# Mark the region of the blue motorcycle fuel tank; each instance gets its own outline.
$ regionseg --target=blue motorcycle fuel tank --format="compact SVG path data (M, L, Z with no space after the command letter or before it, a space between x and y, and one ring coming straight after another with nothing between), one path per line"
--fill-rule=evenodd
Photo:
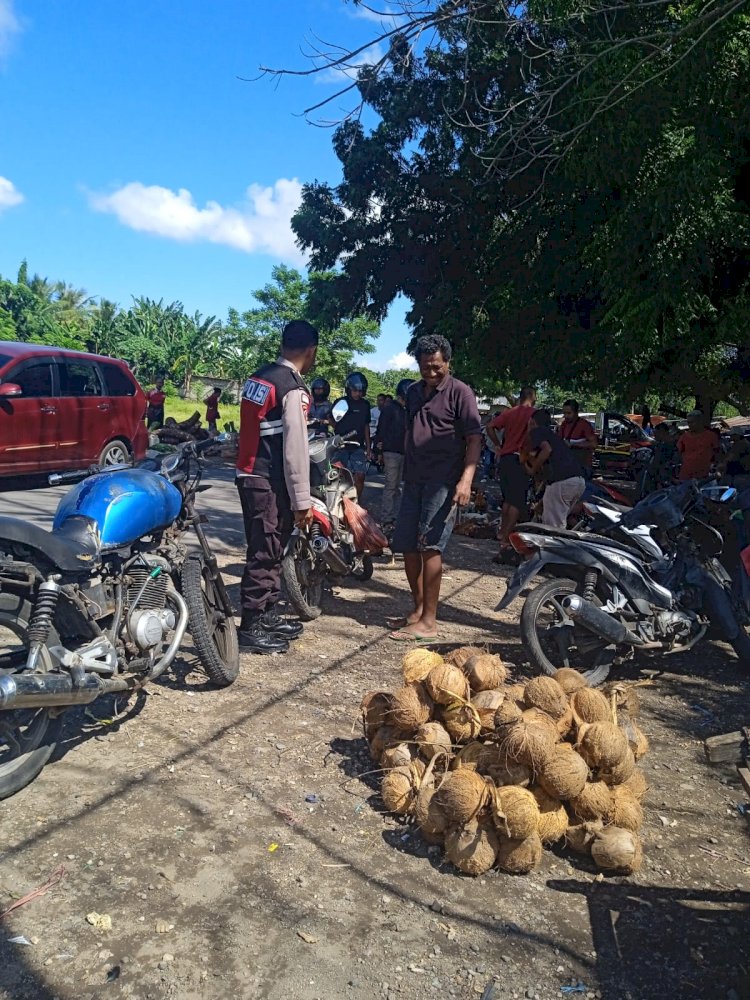
M53 532L61 529L69 517L82 516L92 519L97 525L102 549L123 547L156 530L167 526L175 520L181 509L182 497L178 489L157 473L144 469L114 470L97 474L76 485L59 503L53 525Z

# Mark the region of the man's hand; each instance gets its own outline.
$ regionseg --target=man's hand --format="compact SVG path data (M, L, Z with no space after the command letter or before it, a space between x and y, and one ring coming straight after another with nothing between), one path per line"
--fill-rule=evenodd
M294 523L296 528L303 529L312 523L312 510L309 508L304 510L294 511Z
M459 480L453 498L453 503L457 504L460 507L464 507L469 504L471 496L471 483L463 480Z

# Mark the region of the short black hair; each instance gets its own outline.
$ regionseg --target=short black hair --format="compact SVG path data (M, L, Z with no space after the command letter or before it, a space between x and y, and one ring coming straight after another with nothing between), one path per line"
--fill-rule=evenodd
M450 361L452 357L452 349L450 343L445 337L435 334L430 334L419 337L416 342L413 353L418 362L422 355L432 355L440 352L445 361Z
M215 392L220 392L222 391L221 387L215 386L213 388L214 393Z
M535 410L532 415L532 418L539 427L551 427L552 418L550 410L543 408Z
M319 345L319 335L317 329L305 320L296 320L288 323L284 328L282 334L282 349L294 352L300 352Z
M520 395L520 402L533 398L535 395L535 391L534 387L525 386L521 388Z
M579 412L579 402L575 399L571 398L564 401L563 406L572 408L577 415Z

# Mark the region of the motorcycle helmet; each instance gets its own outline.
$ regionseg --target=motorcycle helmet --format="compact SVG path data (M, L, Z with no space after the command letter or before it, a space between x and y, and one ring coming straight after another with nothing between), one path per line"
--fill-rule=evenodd
M323 399L328 399L330 392L330 385L328 381L321 376L317 376L311 383L311 390L314 394L317 389L322 389L323 393Z
M364 375L359 372L352 372L347 377L345 383L345 391L357 390L362 392L363 395L367 393L368 383Z
M413 385L415 380L406 378L401 380L400 380L396 387L395 393L397 397L406 398L410 386Z

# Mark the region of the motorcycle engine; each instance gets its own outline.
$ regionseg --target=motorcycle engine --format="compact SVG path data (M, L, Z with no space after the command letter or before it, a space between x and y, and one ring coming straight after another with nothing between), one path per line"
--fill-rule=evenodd
M128 568L128 574L130 581L126 594L126 616L127 630L129 637L141 651L145 651L153 648L161 643L166 633L175 628L176 620L173 611L166 606L166 595L168 584L168 564L162 559L146 558L145 562Z
M657 615L656 622L659 633L664 637L670 640L678 640L687 638L690 634L692 628L693 620L690 616L678 611L665 611Z

